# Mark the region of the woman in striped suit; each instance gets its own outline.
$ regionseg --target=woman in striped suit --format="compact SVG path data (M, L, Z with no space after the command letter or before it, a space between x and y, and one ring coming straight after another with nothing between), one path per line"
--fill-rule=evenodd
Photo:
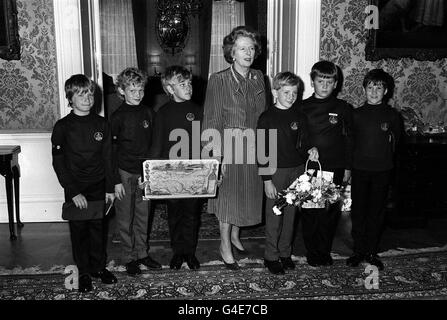
M221 151L222 169L222 178L217 197L208 201L208 211L216 214L220 227L220 252L227 269L240 269L233 256L232 247L240 253L245 251L239 237L240 227L256 225L262 222L263 183L258 174L256 162L256 149L255 142L257 121L261 113L267 108L266 97L266 88L262 72L250 68L255 58L259 55L261 50L259 33L244 26L233 28L231 33L224 38L223 43L224 59L231 64L229 68L211 75L208 83L204 108L203 130L214 129L220 133L221 141L217 148Z

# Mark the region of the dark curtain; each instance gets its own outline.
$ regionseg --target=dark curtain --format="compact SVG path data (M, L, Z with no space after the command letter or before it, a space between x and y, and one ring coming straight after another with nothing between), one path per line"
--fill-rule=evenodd
M255 69L261 70L265 75L266 71L267 51L267 0L245 0L244 11L245 25L249 26L258 31L261 35L261 54L254 62L252 66Z
M146 0L132 0L132 6L134 22L135 33L136 51L138 64L138 68L142 70L147 70L146 62L146 39L147 27Z
M203 6L200 14L199 25L201 43L200 50L200 67L201 73L194 83L194 94L193 98L197 103L202 104L204 100L205 96L206 86L208 79L211 36L212 10L212 4L213 0L203 0Z

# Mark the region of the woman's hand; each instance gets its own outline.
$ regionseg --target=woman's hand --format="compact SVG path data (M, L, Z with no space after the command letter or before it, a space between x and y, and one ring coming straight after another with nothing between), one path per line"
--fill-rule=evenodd
M264 181L264 187L266 196L270 199L276 199L277 195L277 190L275 186L272 181L273 180L267 180L269 181Z
M79 194L72 198L72 199L76 207L80 209L87 209L88 205L88 203L86 199L82 194Z
M308 150L309 158L309 160L314 161L318 161L319 157L318 149L316 147L312 147L312 148Z
M124 187L122 183L118 184L116 184L115 187L115 197L119 199L120 200L122 200L125 195L125 191Z

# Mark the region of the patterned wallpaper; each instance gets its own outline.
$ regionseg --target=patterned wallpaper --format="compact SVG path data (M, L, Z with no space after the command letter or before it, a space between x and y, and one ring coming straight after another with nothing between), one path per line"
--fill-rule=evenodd
M441 97L441 92L447 84L447 59L438 60L433 62L427 61L419 61L407 58L397 60L387 59L376 61L365 61L365 47L367 32L363 24L366 17L364 10L368 4L368 0L322 0L321 31L321 37L320 58L332 61L342 69L344 77L344 84L339 97L346 100L357 107L365 101L362 88L363 77L371 68L382 68L393 76L395 83L394 97L389 101L391 105L402 111L407 125L417 119L425 123L436 124L441 120L447 126L447 107Z
M21 46L21 60L8 61L0 59L0 131L15 132L33 132L51 131L54 124L59 114L56 53L53 8L52 0L17 0L19 31Z

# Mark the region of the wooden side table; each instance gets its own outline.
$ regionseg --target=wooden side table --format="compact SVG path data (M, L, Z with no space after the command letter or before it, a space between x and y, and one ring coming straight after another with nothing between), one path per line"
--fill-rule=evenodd
M14 186L16 213L17 227L23 227L24 225L20 220L20 214L19 205L20 201L19 194L19 187L20 169L18 161L18 155L21 151L20 146L16 145L9 145L7 146L0 146L0 172L5 178L7 198L8 216L9 222L10 236L10 240L15 240L18 238L15 234L14 222L13 207L13 180L14 182Z

